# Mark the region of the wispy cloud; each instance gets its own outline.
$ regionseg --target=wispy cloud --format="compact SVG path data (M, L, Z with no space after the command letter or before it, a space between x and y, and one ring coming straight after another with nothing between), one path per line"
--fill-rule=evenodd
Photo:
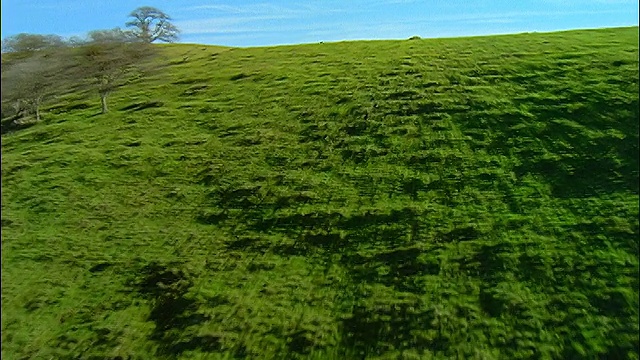
M198 11L202 12L203 11L215 12L227 14L250 15L257 15L261 16L278 14L279 15L296 15L305 13L305 9L297 7L287 7L273 4L263 3L256 3L258 4L236 5L210 4L193 6L185 9L185 10Z
M403 4L414 3L418 0L379 0L373 3L376 4L388 4L392 5L397 4Z
M323 38L328 41L351 39L373 39L394 38L399 39L414 35L451 36L457 36L465 33L458 29L468 29L468 25L476 28L479 24L485 33L508 33L521 31L516 25L522 23L531 18L573 15L603 14L601 11L577 10L575 11L534 11L466 14L443 16L436 16L406 21L401 23L390 21L371 23L362 22L345 24L337 23L311 29L306 34L311 41L316 41ZM503 25L514 25L507 28ZM617 13L613 9L610 13Z
M240 15L267 16L271 15L290 16L292 17L297 16L324 14L342 12L343 10L335 6L333 6L327 2L322 5L316 4L298 4L287 6L278 5L270 3L259 3L240 5L212 4L197 5L189 7L183 8L182 11L206 13L229 15Z
M242 33L279 32L285 32L305 29L306 27L296 26L283 22L288 16L280 16L273 15L269 16L245 16L216 18L212 18L183 21L175 24L181 29L181 33L186 35L193 34L219 34Z
M543 0L544 2L562 5L575 5L582 6L592 4L610 5L631 4L638 4L639 0Z
M334 0L327 0L321 3L312 3L303 5L285 6L262 3L242 5L205 4L182 9L198 14L204 18L189 16L188 20L176 22L188 42L206 38L209 42L230 44L251 43L260 44L259 38L274 38L290 39L291 43L299 42L334 41L353 39L364 39L403 38L414 35L428 36L449 35L458 35L459 29L472 29L486 33L516 32L526 28L528 23L534 19L603 14L608 13L621 13L621 9L570 8L521 11L463 13L442 15L428 14L416 14L413 18L400 20L391 17L384 19L359 16L358 20L346 21L344 16L330 16L336 12L343 12L355 19L355 14L368 12L370 8L361 6L355 3L331 4ZM408 3L416 0L373 0L373 4ZM608 1L606 0L586 0L590 1Z
M180 21L176 21L176 25L180 28L183 34L225 34L238 33L283 32L306 30L310 26L294 24L302 22L297 20L311 19L315 17L345 11L337 7L332 6L327 2L323 6L316 4L306 4L291 6L285 6L263 3L240 5L208 4L189 7L182 10L209 16L203 18Z
M455 22L467 22L485 20L492 20L496 21L503 20L509 20L514 21L527 19L533 17L549 17L575 15L586 15L605 14L622 13L622 10L569 10L565 11L530 11L512 12L490 13L463 14L457 15L431 17L425 20L436 22L450 21Z
M604 4L637 4L640 2L637 0L593 0L594 2Z
M75 1L71 0L67 0L63 1L59 1L54 3L44 2L45 1L30 2L22 3L30 8L34 9L45 10L54 10L63 8L69 10L75 10L90 7L86 2Z

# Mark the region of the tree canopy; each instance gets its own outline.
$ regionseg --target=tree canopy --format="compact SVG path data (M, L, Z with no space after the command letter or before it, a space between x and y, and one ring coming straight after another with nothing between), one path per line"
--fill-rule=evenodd
M49 50L44 49L27 57L14 57L3 61L2 72L2 103L11 102L16 103L14 111L16 115L23 111L34 114L36 121L40 121L40 107L44 100L52 95L66 84L70 70L73 66L71 59L55 49Z
M111 30L102 30L94 31L89 34L89 40L78 50L81 73L79 77L89 78L101 97L102 109L103 114L108 111L106 100L109 94L118 87L123 76L146 57L151 56L153 52L146 43L139 43L131 40L131 35L116 28Z
M58 35L47 35L22 33L5 38L2 42L2 118L12 116L17 119L32 119L29 115L34 114L36 121L40 120L40 108L48 99L53 99L62 92L87 87L98 91L101 101L103 114L108 111L107 100L109 94L124 84L127 77L135 73L142 73L148 58L156 53L150 44L156 41L172 42L178 39L179 30L170 22L171 18L160 10L150 7L140 7L129 14L134 19L125 25L134 29L123 29L119 27L111 29L89 31L85 36L74 36L66 39Z
M89 43L124 43L135 42L138 38L130 31L123 30L119 28L113 28L115 29L99 30L93 30L88 33L88 39Z
M2 42L2 52L29 52L65 46L65 41L61 36L52 34L46 35L21 33L16 35L5 38Z
M156 8L147 6L142 6L131 12L129 16L134 19L126 23L126 26L133 28L133 32L137 38L146 43L151 43L156 41L169 42L174 42L178 40L179 34L178 28L171 23L171 18L164 12Z

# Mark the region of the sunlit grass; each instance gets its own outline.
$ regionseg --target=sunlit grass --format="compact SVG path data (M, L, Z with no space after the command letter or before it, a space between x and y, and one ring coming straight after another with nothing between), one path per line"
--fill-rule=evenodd
M164 69L133 80L109 97L111 113L100 115L100 99L93 93L69 95L51 103L40 124L2 136L2 355L7 358L166 358L199 359L264 358L414 358L517 359L638 358L638 28L452 39L351 42L243 49L190 45L162 45L158 63Z

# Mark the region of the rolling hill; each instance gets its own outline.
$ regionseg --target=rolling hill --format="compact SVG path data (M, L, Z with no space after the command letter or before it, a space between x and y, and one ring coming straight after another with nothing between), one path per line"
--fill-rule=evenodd
M231 48L186 44L158 45L157 72L133 78L110 97L111 113L101 114L98 94L80 92L63 95L44 109L41 123L2 135L2 356L7 359L229 359L233 358L392 359L638 359L638 234L638 138L639 110L638 27L464 38L344 42L256 48Z

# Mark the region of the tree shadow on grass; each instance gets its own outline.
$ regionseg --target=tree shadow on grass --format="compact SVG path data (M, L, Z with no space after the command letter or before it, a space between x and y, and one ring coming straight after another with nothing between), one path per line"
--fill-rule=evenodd
M134 287L141 296L150 300L153 307L147 319L155 324L155 328L149 339L159 344L158 355L165 357L174 358L187 351L198 350L205 352L215 352L221 349L220 337L211 335L185 336L186 329L192 326L200 324L210 320L209 316L199 313L199 304L187 295L193 284L185 272L176 268L170 269L165 265L153 262L144 267L140 273L141 277L134 282Z
M146 102L141 102L132 104L121 108L120 110L123 111L138 111L150 108L156 108L164 106L164 102L160 101L144 101Z

